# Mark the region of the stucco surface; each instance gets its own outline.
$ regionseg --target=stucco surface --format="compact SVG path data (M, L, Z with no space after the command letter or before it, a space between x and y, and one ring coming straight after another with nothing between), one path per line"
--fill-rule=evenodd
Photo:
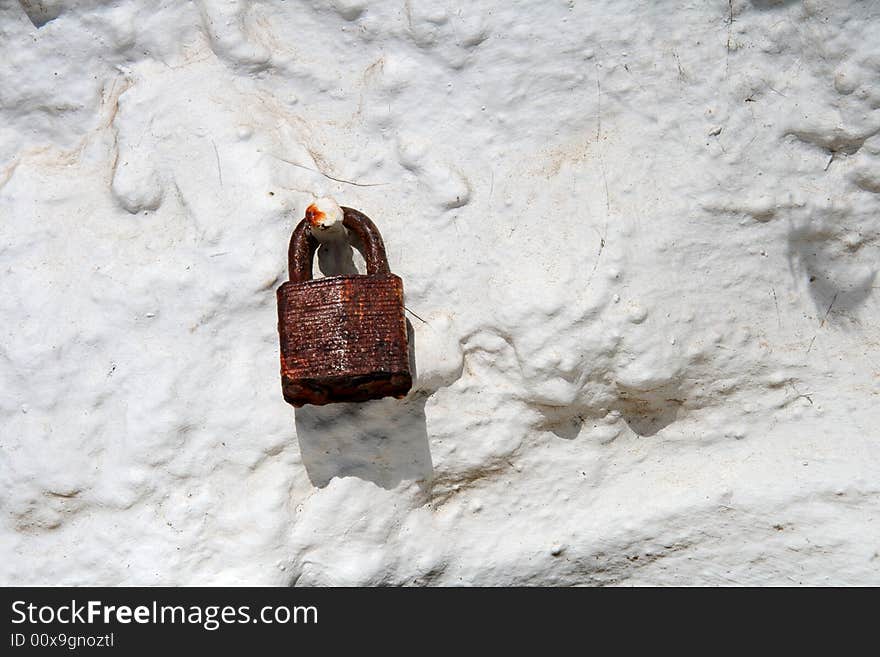
M0 581L7 584L308 584L313 585L880 584L880 301L880 4L873 2L468 2L382 1L195 2L0 0L0 497ZM275 290L286 278L286 239L310 202L321 195L365 212L381 227L392 270L403 278L413 335L417 384L408 399L295 410L281 400ZM345 252L318 263L327 274L345 265Z

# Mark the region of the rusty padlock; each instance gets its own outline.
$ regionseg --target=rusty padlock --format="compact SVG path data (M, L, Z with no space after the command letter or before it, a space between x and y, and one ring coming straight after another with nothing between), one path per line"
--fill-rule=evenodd
M322 405L337 402L358 402L390 396L401 398L410 390L412 383L409 361L407 330L404 312L402 279L390 272L384 245L378 229L367 216L351 208L343 207L343 225L360 239L368 274L331 276L312 279L313 259L319 243L311 234L309 218L303 219L292 233L288 254L289 280L277 289L281 362L282 391L285 400L296 407L306 404Z

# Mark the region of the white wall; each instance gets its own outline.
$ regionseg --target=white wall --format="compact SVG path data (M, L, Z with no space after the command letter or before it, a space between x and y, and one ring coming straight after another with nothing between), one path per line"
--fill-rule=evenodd
M11 584L880 584L880 336L877 268L880 242L880 4L869 2L428 2L424 0L182 3L23 0L0 4L0 497L0 582ZM314 195L329 195L370 215L383 231L393 271L403 277L415 336L418 389L406 400L294 410L281 400L274 289L286 278L286 239Z

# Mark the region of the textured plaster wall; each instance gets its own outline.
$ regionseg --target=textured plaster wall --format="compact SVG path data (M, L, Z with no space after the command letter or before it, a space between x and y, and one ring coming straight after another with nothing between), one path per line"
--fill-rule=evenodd
M204 1L0 0L0 581L7 584L880 584L880 276L880 2L749 0L698 2ZM310 200L327 194L370 215L383 230L392 269L405 280L418 380L408 400L294 409L281 400L274 289L286 278L286 240Z

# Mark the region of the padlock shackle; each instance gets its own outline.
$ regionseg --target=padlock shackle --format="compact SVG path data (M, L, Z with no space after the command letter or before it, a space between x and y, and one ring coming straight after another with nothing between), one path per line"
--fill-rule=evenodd
M363 246L362 250L368 275L386 274L390 272L383 240L375 224L363 213L348 207L343 207L343 225L356 234ZM297 226L291 237L288 254L289 277L291 282L304 282L312 279L313 259L319 243L311 234L309 220L304 218Z

